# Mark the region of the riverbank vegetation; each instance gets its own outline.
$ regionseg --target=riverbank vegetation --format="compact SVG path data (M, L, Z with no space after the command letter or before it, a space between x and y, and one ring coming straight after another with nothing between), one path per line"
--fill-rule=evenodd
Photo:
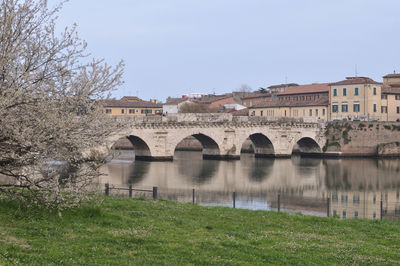
M161 200L127 199L112 197L98 197L104 202L98 206L89 205L65 210L61 216L56 211L34 208L27 208L15 201L4 200L0 201L0 264L111 264L115 265L138 264L166 264L170 265L187 264L267 264L400 264L400 258L400 223L384 221L356 220L343 220L273 212L243 210L220 207L208 207L170 202Z

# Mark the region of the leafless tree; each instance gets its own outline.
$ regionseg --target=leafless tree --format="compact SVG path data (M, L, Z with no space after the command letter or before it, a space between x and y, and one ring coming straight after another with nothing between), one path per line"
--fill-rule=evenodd
M46 0L0 0L0 174L11 179L11 183L0 185L1 195L17 197L26 201L48 207L62 208L79 204L86 196L92 180L99 175L99 167L104 161L104 155L91 150L110 134L110 122L103 113L101 100L108 96L109 92L122 84L123 62L112 68L101 60L93 59L86 52L86 43L78 37L75 24L58 35L55 30L56 16L64 2L60 3L54 8L48 8Z
M252 91L252 88L246 84L242 84L237 90L234 91L238 92L249 93Z

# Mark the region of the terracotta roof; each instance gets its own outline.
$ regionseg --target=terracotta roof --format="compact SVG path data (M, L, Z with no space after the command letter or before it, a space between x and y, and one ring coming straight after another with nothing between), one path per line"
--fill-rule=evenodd
M398 73L392 73L394 74L389 74L382 77L384 78L400 78L400 74Z
M366 77L346 77L346 79L338 82L328 84L331 86L340 85L346 85L363 84L382 84L378 82L377 82L370 78Z
M292 100L288 101L283 101L275 100L273 101L256 104L255 106L249 108L256 108L277 107L297 107L318 106L328 106L329 104L329 98L327 95L326 97L322 97L314 100L302 101L296 101Z
M400 84L392 84L388 85L384 85L382 88L382 91L380 91L384 94L400 94Z
M238 110L232 112L230 113L234 116L248 116L249 114L249 110L248 108L244 108L246 109Z
M162 108L162 105L160 104L139 100L141 101L134 101L116 100L104 100L103 102L103 106L106 107L113 107L132 108Z
M283 92L277 93L277 96L286 95L300 94L319 93L329 93L329 84L327 83L315 83L317 84L312 84L302 85L290 88Z
M272 85L267 88L271 89L285 87L298 86L298 84L296 83L290 83L286 84Z
M195 100L197 103L204 104L210 104L217 101L228 98L233 97L233 95L229 93L230 94L218 95L206 95L200 98Z
M126 101L136 101L134 102L142 101L141 99L136 96L124 96L119 100Z
M269 93L254 93L254 94L244 97L240 98L243 100L246 99L261 98L267 98L273 96Z

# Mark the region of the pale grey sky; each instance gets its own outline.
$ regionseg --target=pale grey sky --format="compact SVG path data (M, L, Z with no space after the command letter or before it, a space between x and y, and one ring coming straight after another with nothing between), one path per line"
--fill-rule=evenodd
M156 98L163 101L168 96L178 96L191 92L214 93L230 92L245 83L254 89L286 82L307 83L337 81L354 75L356 64L359 76L369 76L380 82L382 76L394 70L400 71L400 0L210 0L69 0L59 15L59 26L65 26L77 22L79 35L89 43L88 50L97 58L104 58L113 65L123 58L126 64L124 79L126 84L113 94L118 98L125 95L139 95L142 99ZM50 0L48 4L53 5L58 0Z

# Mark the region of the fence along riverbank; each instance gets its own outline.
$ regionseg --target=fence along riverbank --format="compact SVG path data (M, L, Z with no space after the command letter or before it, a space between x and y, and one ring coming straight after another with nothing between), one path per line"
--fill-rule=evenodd
M331 194L324 198L312 197L301 197L283 192L242 193L223 191L208 191L194 188L190 189L161 189L157 186L145 188L138 188L131 185L126 186L122 185L107 184L104 184L104 194L107 196L116 196L134 198L149 198L196 204L207 206L220 206L258 210L291 212L294 213L299 212L308 215L334 217L342 219L359 218L375 219L380 220L384 219L400 221L400 209L395 202L387 201L382 193L380 199L375 199L375 203L371 203L366 200L355 200L349 202L346 197L339 199Z

